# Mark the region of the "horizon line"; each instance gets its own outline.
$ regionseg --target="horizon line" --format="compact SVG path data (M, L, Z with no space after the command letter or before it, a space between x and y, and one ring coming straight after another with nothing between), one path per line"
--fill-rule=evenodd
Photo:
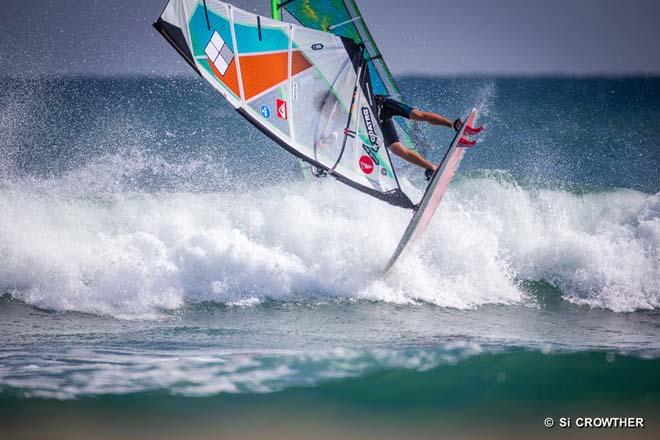
M529 73L519 72L490 72L424 73L411 72L407 73L392 75L398 79L418 78L425 79L455 79L462 78L467 79L492 78L513 79L631 79L660 79L660 72L632 72L620 73L602 72L584 73L550 72ZM146 73L142 72L110 73L111 74L81 72L77 73L65 72L42 73L21 72L17 73L8 73L0 74L0 78L23 79L74 79L78 78L99 79L140 79L145 78L175 80L200 78L194 72L186 73Z

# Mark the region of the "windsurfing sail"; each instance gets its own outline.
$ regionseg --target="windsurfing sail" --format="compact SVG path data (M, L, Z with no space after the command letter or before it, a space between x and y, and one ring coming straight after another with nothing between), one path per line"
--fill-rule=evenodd
M365 49L363 55L369 69L370 78L373 90L376 94L387 95L400 102L406 102L381 53L357 5L354 0L271 0L272 18L279 20L285 20L290 17L298 23L306 27L320 30L353 40L364 45ZM426 153L429 149L419 130L414 130L414 122L404 118L395 118L402 131L401 140L407 148Z
M413 208L413 204L401 189L387 149L382 144L382 135L376 119L374 92L386 87L379 76L371 73L371 69L378 69L378 58L371 59L374 48L348 37L256 15L216 0L169 0L154 26L192 67L208 82L246 119L288 151L322 171L359 190L397 206Z

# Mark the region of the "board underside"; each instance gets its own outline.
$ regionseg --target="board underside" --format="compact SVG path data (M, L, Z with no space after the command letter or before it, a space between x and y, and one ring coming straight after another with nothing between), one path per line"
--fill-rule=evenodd
M465 127L473 125L477 114L477 109L472 109L464 125L456 134L450 146L432 178L407 228L394 253L388 262L383 272L384 276L390 275L397 261L402 259L426 230L444 195L457 169L465 150L459 143L464 134Z

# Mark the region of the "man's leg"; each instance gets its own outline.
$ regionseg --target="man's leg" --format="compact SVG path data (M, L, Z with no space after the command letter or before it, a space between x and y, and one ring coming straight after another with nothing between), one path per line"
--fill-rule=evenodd
M430 112L422 111L418 109L413 109L410 115L410 119L417 121L421 121L429 123L433 125L441 125L449 128L453 128L453 122L447 118L435 113Z
M421 156L418 152L411 150L407 148L400 142L393 142L389 147L390 151L394 154L409 162L424 168L429 169L435 170L436 166Z

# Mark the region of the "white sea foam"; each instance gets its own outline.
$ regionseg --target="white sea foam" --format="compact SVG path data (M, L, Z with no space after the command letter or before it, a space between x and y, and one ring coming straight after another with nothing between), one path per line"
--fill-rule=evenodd
M206 194L182 193L142 193L71 190L71 175L41 183L11 181L0 188L0 290L38 307L59 310L71 310L131 318L148 318L190 302L209 301L247 306L266 300L349 298L376 300L403 304L421 301L454 308L471 308L486 304L513 304L525 299L519 280L544 280L558 287L568 301L619 311L660 308L660 194L650 195L625 189L580 195L564 191L525 189L496 176L463 179L454 183L423 240L387 281L378 276L410 220L410 213L351 190L332 180L283 184L263 190Z

